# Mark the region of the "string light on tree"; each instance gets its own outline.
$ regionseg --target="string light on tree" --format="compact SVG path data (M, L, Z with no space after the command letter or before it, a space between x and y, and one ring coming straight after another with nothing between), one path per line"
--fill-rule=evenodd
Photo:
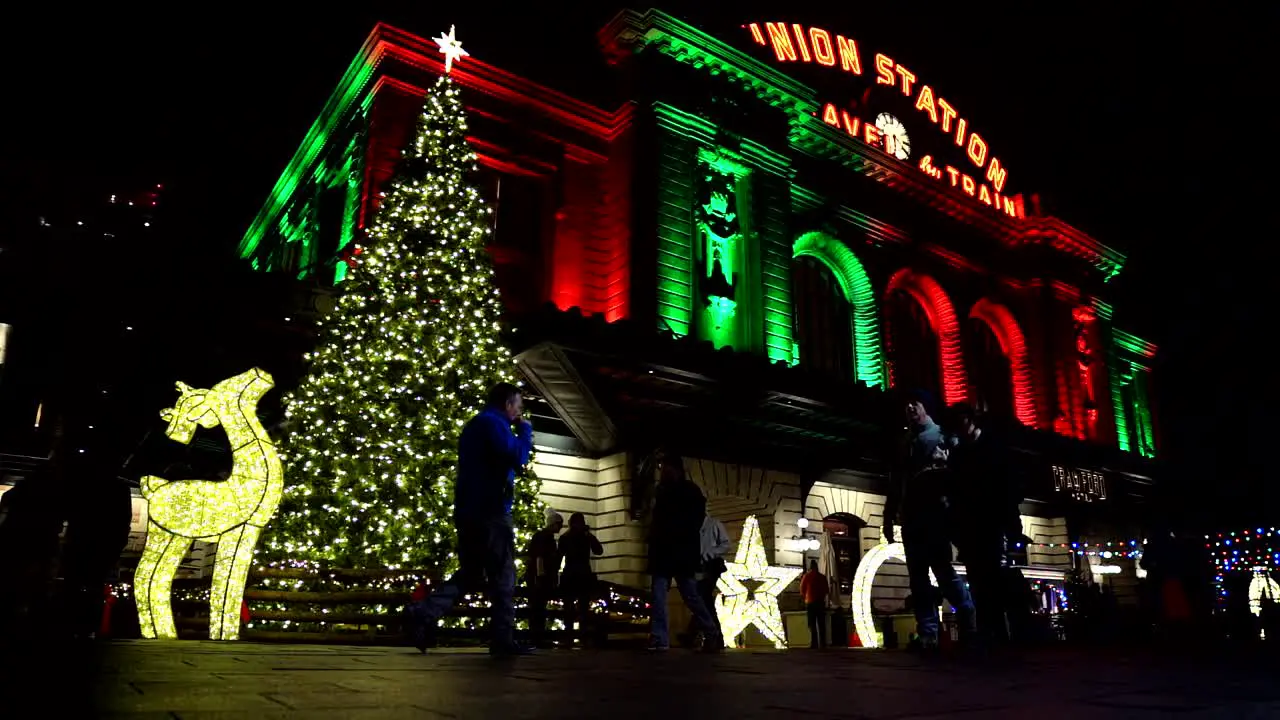
M284 404L291 435L286 456L291 483L285 488L280 517L264 545L263 559L280 568L359 568L419 571L436 578L456 569L456 539L452 520L458 432L480 408L486 390L497 382L515 380L514 358L499 339L501 304L486 243L489 211L468 176L477 170L475 154L466 142L466 121L458 88L447 73L439 78L427 96L417 130L382 201L366 242L351 254L359 259L340 287L335 309L319 322L317 349L308 355L309 372ZM542 516L536 477L529 472L517 480L515 509L518 546L523 546Z

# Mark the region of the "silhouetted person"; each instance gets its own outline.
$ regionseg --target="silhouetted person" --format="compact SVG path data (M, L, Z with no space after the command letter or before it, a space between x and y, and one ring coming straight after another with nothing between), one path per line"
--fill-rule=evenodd
M1268 591L1261 599L1259 605L1259 623L1263 636L1268 644L1273 647L1280 643L1280 598L1273 597Z
M817 560L810 560L809 569L801 578L800 592L805 605L808 625L811 637L810 648L825 648L827 644L826 631L826 613L829 590L828 578L819 571Z
M971 406L961 404L951 408L951 414L956 442L949 452L947 494L953 539L965 568L970 591L975 608L978 629L984 638L997 644L1010 640L1009 626L1025 628L1027 603L1021 594L1015 594L1005 563L1007 548L1017 544L1025 546L1029 541L1022 532L1018 506L1021 499L1013 488L1005 449L991 434L980 427Z
M113 578L130 533L132 521L132 499L129 485L118 475L120 460L113 452L111 437L106 428L95 425L99 417L112 415L109 408L96 413L83 408L63 418L65 451L62 455L61 471L65 486L64 497L66 524L62 560L61 611L71 637L85 639L94 635L101 624L105 585Z
M700 489L686 476L682 457L665 451L656 460L659 479L655 492L649 541L649 570L651 577L652 605L650 649L661 651L670 647L667 601L669 588L673 582L707 640L704 648L713 652L723 650L723 641L707 608L698 592L695 577L701 565L700 550L700 532L706 513L706 501Z
M528 547L526 562L526 583L529 590L530 606L530 633L534 644L540 647L545 645L547 604L556 594L561 563L561 556L557 547L557 536L564 527L564 519L559 513L551 512L548 516L546 526L533 534Z
M95 634L100 625L104 600L104 587L112 578L128 540L132 522L132 499L129 486L111 472L112 468L99 465L82 468L88 475L78 479L71 497L64 547L64 580L68 603L70 629L73 637L86 638Z
M1140 564L1147 572L1157 627L1165 637L1181 644L1200 639L1200 633L1212 607L1208 598L1204 571L1208 566L1208 559L1201 555L1199 542L1172 529L1172 525L1159 523L1144 551Z
M462 595L487 587L491 611L491 629L490 653L496 655L528 654L531 649L516 643L513 636L514 622L515 551L512 518L515 474L528 463L532 447L532 428L523 418L523 401L519 387L501 382L489 391L485 409L468 422L459 437L458 474L455 485L454 522L457 531L459 570L426 599L409 607L413 644L425 653L437 622Z
M595 594L597 578L591 563L591 556L603 555L603 548L600 542L590 531L583 514L579 512L571 515L568 529L559 540L559 553L564 559L564 568L561 580L561 590L566 606L570 611L570 619L579 623L580 632L584 638L589 634L591 622L591 603Z
M1236 570L1226 573L1223 583L1225 593L1225 606L1228 636L1233 643L1252 644L1259 639L1259 621L1250 608L1249 593L1251 578L1249 572Z
M47 467L32 475L24 478L0 496L0 626L4 631L0 639L0 646L21 639L31 639L39 633L50 606L59 550L59 536L63 522L57 490L52 473Z
M908 425L892 474L892 483L886 502L883 532L889 543L894 541L894 521L900 522L911 591L921 649L937 649L940 625L936 606L923 601L933 596L930 570L935 575L942 594L957 610L961 633L968 638L976 631L973 604L966 588L951 565L953 554L946 527L948 517L945 484L948 450L941 428L931 419L932 398L926 391L915 391L907 396L904 411Z

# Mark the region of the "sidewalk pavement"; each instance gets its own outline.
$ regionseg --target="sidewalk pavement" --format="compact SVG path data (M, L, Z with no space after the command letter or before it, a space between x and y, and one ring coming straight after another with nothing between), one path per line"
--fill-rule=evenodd
M903 652L860 650L733 652L713 657L674 650L657 656L637 651L563 650L526 658L494 659L479 651L445 650L424 656L407 649L206 642L127 641L102 646L88 699L97 717L207 719L212 718L465 718L642 719L692 717L740 720L768 717L836 718L842 720L961 718L1016 719L1275 718L1280 717L1280 688L1274 665L1220 649L1211 654L1053 648L979 659L959 657L920 658Z

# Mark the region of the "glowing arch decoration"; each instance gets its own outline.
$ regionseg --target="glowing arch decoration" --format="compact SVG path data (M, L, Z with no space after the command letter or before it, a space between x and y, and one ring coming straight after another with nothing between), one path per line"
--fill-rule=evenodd
M793 245L793 258L811 257L823 263L834 275L852 309L853 335L856 379L872 387L883 387L885 383L884 368L874 289L861 262L848 246L836 239L821 232L809 232L798 237Z
M721 593L716 599L715 610L720 621L724 641L727 646L750 625L755 625L779 650L786 647L785 633L777 598L801 573L801 569L768 564L757 517L753 515L745 519L734 562L726 562L726 570L716 584ZM759 584L753 591L749 590L744 584L744 580Z
M1010 364L1015 414L1020 423L1035 428L1037 422L1034 392L1025 336L1010 310L1005 306L984 298L975 303L968 317L981 320L991 329Z
M880 643L875 627L872 603L872 586L876 575L883 564L890 560L906 561L904 547L901 542L888 543L883 541L865 554L858 566L852 582L851 605L855 628L861 646L867 648L879 647ZM930 582L936 586L938 581L930 569ZM900 538L900 528L897 533Z
M904 291L916 300L924 310L934 332L938 339L944 400L949 405L967 401L967 380L964 367L959 325L954 308L947 294L931 276L905 268L895 273L890 279L886 291L886 297L897 291ZM890 362L890 380L893 385L893 368Z
M227 480L167 479L149 475L141 480L142 495L148 500L148 530L145 548L135 575L135 592L143 638L177 638L170 600L171 584L179 564L194 539L217 542L211 595L209 638L217 640L238 639L244 590L256 542L279 505L283 489L283 467L276 448L257 417L256 409L261 397L275 385L271 375L256 368L223 381L209 389L197 389L178 382L179 400L173 407L162 411L160 416L169 423L165 435L178 442L188 445L198 427L211 428L221 425L233 450L233 469Z
M1254 568L1253 575L1248 588L1248 601L1251 613L1257 616L1261 615L1263 598L1280 603L1280 584L1270 576L1264 568Z

